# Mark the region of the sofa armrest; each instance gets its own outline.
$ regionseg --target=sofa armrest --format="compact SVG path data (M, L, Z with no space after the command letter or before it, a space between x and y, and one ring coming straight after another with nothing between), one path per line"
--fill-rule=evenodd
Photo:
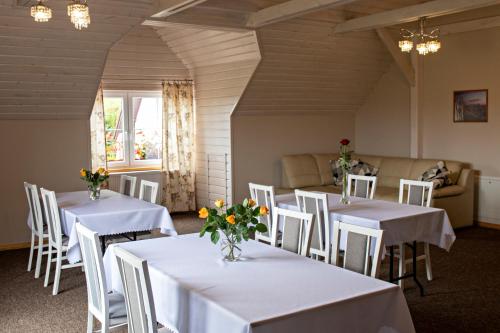
M473 192L474 186L474 171L471 169L462 169L459 178L456 184L463 187L467 190L465 191L472 190Z

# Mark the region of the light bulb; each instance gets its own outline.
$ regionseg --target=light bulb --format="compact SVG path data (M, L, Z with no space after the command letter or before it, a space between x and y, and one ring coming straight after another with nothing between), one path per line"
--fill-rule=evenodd
M410 52L413 48L413 41L409 40L410 39L407 39L399 41L399 46L402 52Z

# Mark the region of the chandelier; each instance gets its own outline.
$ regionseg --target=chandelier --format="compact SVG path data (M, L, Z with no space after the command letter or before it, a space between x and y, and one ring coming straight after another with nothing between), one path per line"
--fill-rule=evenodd
M417 52L421 55L425 55L431 53L436 53L441 47L441 43L439 40L439 29L437 28L428 33L425 30L425 17L419 20L419 31L412 31L405 29L401 29L400 33L401 39L399 42L399 46L402 52L409 53L413 48L415 42Z
M67 8L68 10L68 16L70 17L71 23L73 23L76 29L80 30L83 28L87 28L90 23L90 19L89 8L86 0L73 0L71 4L69 4Z
M35 5L31 6L31 15L34 19L35 22L48 22L52 17L52 11L50 8L43 4L43 0L39 0Z

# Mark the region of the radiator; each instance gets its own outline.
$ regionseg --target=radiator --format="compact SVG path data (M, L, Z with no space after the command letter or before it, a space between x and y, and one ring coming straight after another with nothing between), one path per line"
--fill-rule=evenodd
M477 214L476 221L496 224L500 224L500 178L494 177L481 176L476 178L476 200Z

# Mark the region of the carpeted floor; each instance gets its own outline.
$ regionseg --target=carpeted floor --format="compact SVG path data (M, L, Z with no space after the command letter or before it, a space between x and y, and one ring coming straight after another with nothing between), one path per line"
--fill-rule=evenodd
M449 254L432 246L432 259L434 278L433 282L426 282L423 266L419 267L420 277L426 290L426 297L421 297L412 283L408 283L405 293L417 332L500 332L500 285L500 231L477 228L456 230L457 240ZM28 250L11 251L0 252L0 332L84 332L86 325L86 293L84 273L77 269L63 271L60 284L60 295L51 296L51 288L43 288L43 276L35 281L33 272L26 272ZM179 234L197 232L202 223L192 215L175 215L174 222Z

